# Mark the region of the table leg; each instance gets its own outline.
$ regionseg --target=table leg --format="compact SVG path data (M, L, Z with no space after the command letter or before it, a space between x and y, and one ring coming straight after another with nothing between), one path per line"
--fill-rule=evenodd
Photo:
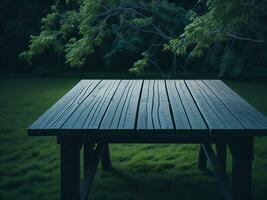
M207 168L207 158L203 149L202 145L200 145L199 150L199 157L198 164L198 168L202 170L206 170Z
M104 144L103 150L102 154L101 159L102 168L105 170L110 170L112 167L110 156L109 145L107 142L106 144Z
M83 148L84 152L83 158L84 164L84 176L90 167L91 167L92 163L91 161L90 163L90 158L92 157L94 150L94 144L92 143L88 143L84 144Z
M80 147L81 145L77 143L74 143L70 141L61 141L60 145L61 147L61 200L79 200L80 198Z
M230 145L230 149L232 154L233 159L232 162L232 200L251 200L252 198L251 183L252 172L253 150L253 138L249 138L245 139L240 139Z
M221 165L222 170L224 171L222 172L226 174L226 163L227 149L227 145L222 143L217 143L216 146L216 153L219 161Z
M85 145L84 143L84 177L82 181L81 188L81 200L85 200L88 199L89 194L93 183L94 177L96 173L100 158L103 152L103 148L104 148L103 144L86 143Z

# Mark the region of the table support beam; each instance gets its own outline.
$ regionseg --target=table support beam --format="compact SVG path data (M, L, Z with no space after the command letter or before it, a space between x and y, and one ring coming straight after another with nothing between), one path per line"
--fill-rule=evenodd
M108 170L112 168L110 159L109 144L107 143L97 143L90 141L82 142L82 143L67 137L58 137L58 143L60 144L61 156L61 200L86 200L89 194L100 159L104 170ZM221 189L225 199L234 200L252 200L251 187L251 179L253 155L253 137L248 137L246 138L237 138L227 142L232 156L232 188L230 185L227 178L226 169L226 161L227 145L223 142L215 142L215 152L213 149L211 143L204 143L200 145L199 160L199 169L206 169L208 160L210 161L214 169L215 175L218 180ZM84 148L84 178L82 182L80 180L80 151L82 144Z
M105 143L103 148L103 152L101 158L101 162L103 170L111 170L112 166L110 156L109 144L107 143Z
M207 158L203 149L202 145L199 145L199 151L198 164L198 168L201 170L206 170L207 168Z
M223 173L227 174L226 173L226 168L227 152L227 145L224 143L217 143L216 146L216 151L217 157L220 163L221 167L223 171Z
M83 155L84 171L84 177L87 171L90 167L91 163L90 164L89 159L92 155L94 150L94 144L92 143L87 143L83 145Z
M252 172L253 150L253 138L247 138L245 139L238 139L240 140L234 142L229 145L232 155L232 200L251 200L252 198L251 184Z
M90 192L90 190L92 186L94 177L96 173L100 158L102 153L103 153L104 146L105 145L101 144L87 143L89 144L84 144L84 178L82 182L81 191L81 200L86 200Z
M93 180L101 157L103 153L105 144L103 143L97 143L89 142L81 143L74 140L74 142L71 138L65 137L58 137L56 141L60 144L61 156L61 193L60 200L86 200L88 196L93 183ZM81 182L80 171L80 150L82 146L84 151L83 155L84 167L84 177Z
M211 144L203 144L202 147L213 168L214 168L214 172L216 179L217 177L218 183L219 185L225 200L231 200L231 189L230 184L227 178L226 174L221 165L221 163L219 159L216 155L212 148Z
M76 200L80 199L80 144L69 141L62 140L60 145L61 155L61 200Z

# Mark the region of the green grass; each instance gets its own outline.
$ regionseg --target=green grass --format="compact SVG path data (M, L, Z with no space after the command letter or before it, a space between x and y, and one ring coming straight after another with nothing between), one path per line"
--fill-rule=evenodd
M59 199L59 147L56 143L56 139L52 137L28 137L25 129L41 114L76 83L78 79L63 78L59 79L53 78L26 79L18 78L16 79L0 79L0 195L0 200L54 200ZM221 197L212 173L205 173L197 169L197 145L112 145L111 150L114 172L105 172L99 167L91 194L92 200L146 200L165 200L180 199L184 200L217 199ZM255 155L253 171L253 195L255 200L265 200L267 195L267 138L258 138L255 142ZM265 114L267 114L267 82L227 82L225 82Z

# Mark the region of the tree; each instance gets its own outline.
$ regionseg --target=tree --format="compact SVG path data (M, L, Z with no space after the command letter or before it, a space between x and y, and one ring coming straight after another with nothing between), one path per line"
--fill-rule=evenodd
M257 67L259 68L266 67L267 45L266 46L267 30L267 1L261 0L209 0L205 1L198 1L203 2L207 5L207 11L202 15L194 14L190 23L186 26L183 34L179 35L174 39L170 41L168 45L165 45L165 50L169 50L178 56L185 56L203 58L206 60L205 64L209 63L214 66L218 66L221 75L228 73L232 76L238 76L246 70Z
M48 50L52 50L56 53L65 56L66 63L72 67L80 67L84 65L88 59L89 55L94 53L96 49L101 48L103 51L103 57L107 65L111 64L119 55L132 54L134 58L130 71L134 73L140 73L148 65L154 66L163 74L157 59L160 55L167 53L162 52L163 44L167 44L171 40L177 35L181 34L185 26L189 21L190 13L176 3L171 3L166 0L137 1L133 0L112 0L108 1L100 0L82 0L64 1L60 0L52 8L52 12L42 19L42 30L38 36L31 36L28 50L22 53L20 57L30 63L34 57L44 53ZM177 62L176 56L172 56L172 65L175 70Z
M44 54L53 50L60 57L64 57L67 64L73 68L79 68L90 63L90 55L98 54L104 59L106 66L126 65L130 72L139 74L147 68L153 66L163 74L167 66L172 65L172 73L179 69L185 72L190 71L214 71L222 76L228 75L234 77L238 77L249 71L267 69L267 47L266 43L267 33L267 0L200 0L196 1L176 0L108 0L58 0L50 12L42 21L42 30L39 35L31 36L29 48L19 56L30 63L36 56Z
M40 30L40 20L49 12L50 6L53 2L53 0L31 0L17 1L1 0L0 3L0 67L0 73L27 72L31 70L31 67L27 66L25 62L23 62L18 59L18 55L24 50L28 43L28 39L31 34L37 34Z

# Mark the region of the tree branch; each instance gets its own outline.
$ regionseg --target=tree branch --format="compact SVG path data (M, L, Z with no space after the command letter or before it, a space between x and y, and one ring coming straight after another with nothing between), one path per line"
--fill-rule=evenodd
M128 22L125 22L131 27L136 30L142 32L155 34L159 36L163 39L167 41L171 40L169 39L171 38L166 37L166 36L161 34L161 33L151 30L147 30L139 28L140 27L135 26L132 24Z
M266 41L262 40L252 39L253 38L240 37L230 33L226 33L226 35L235 39L247 41L259 43L263 43Z
M171 40L172 38L173 37L169 36L166 34L158 27L153 23L150 23L155 31L152 31L141 29L129 23L128 23L131 27L143 32L152 33L156 34L160 36L164 39L167 40ZM115 8L112 8L110 9L103 5L100 5L107 11L106 14L109 13L116 10L120 10L124 11L124 13L128 12L126 11L134 13L143 18L147 17L146 16L140 12L135 9L128 7L124 7L120 6ZM100 14L103 15L106 13L104 13ZM168 30L167 30L168 32L170 31ZM164 24L163 27L164 29Z
M171 78L170 77L170 76L166 74L162 71L157 63L153 60L149 58L148 61L155 66L156 66L156 67L163 77Z

